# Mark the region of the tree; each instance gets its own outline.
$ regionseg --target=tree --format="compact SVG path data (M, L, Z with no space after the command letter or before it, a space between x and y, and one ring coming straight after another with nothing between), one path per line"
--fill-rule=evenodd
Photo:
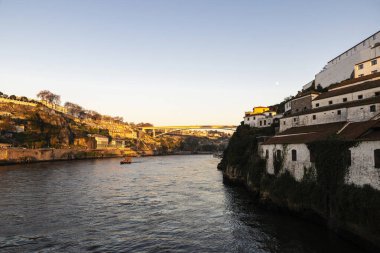
M153 124L149 123L146 123L143 122L139 123L135 126L140 127L153 127Z
M67 101L64 105L65 109L66 107L68 111L71 115L75 116L79 116L83 112L83 108L80 106L74 103L68 102Z
M9 98L13 100L16 100L16 96L15 95L11 95Z
M36 96L42 100L46 101L53 104L60 104L60 96L51 92L47 90L41 90Z
M115 122L119 122L122 123L123 121L123 117L122 117L117 116L113 117L113 119Z
M97 112L92 110L88 110L87 112L86 110L86 114L92 119L95 120L99 120L103 117Z
M28 102L28 98L24 96L23 95L20 99L20 101L27 102Z

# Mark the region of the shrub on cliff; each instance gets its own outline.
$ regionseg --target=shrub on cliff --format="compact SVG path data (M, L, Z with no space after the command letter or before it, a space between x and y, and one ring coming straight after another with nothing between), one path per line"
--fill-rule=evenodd
M249 164L259 162L260 158L258 157L257 150L258 142L257 138L261 136L270 136L274 135L274 128L253 128L247 125L241 125L237 127L235 132L230 139L229 143L223 154L223 158L217 168L223 171L227 168L227 165L232 166L238 168L242 172L246 174Z

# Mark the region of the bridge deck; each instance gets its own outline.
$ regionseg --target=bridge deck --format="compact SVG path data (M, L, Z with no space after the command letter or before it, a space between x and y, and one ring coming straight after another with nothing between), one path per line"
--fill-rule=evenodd
M162 126L144 127L139 127L139 129L144 130L150 130L169 129L234 129L238 126L224 125L199 125L197 126Z

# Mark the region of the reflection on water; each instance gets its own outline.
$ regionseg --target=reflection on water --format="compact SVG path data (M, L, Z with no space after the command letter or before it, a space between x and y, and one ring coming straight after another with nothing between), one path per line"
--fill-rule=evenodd
M135 158L136 163L128 165L119 165L119 159L92 160L35 164L0 167L0 252L80 252L84 251L99 252L270 252L314 253L337 252L361 252L356 247L341 240L331 233L317 226L285 216L266 212L257 208L243 189L223 186L221 173L216 170L218 160L210 156L170 156L166 157Z

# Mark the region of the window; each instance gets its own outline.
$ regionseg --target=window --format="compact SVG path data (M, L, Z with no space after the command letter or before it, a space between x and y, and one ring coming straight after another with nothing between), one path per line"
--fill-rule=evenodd
M364 76L364 74L360 74L357 76L362 77Z
M346 155L346 159L348 167L349 166L351 166L351 150L347 150Z
M286 125L286 121L283 121L283 125Z
M316 107L319 107L319 103L316 103Z
M269 157L269 150L266 150L265 154L265 158L268 159Z
M341 115L341 110L338 110L337 113L337 115Z
M282 155L281 150L276 150L276 159L277 161L280 160Z
M313 117L313 120L316 120L316 115L313 115L312 119Z
M255 120L255 117L253 117L253 120Z
M375 96L379 96L380 94L380 92L375 92Z
M358 99L361 100L359 99L363 99L363 95L358 95Z
M329 105L333 104L333 101L329 101Z
M292 161L297 161L297 152L294 148L292 151Z
M376 149L375 151L374 149L374 158L375 168L380 168L380 149Z
M295 123L297 119L295 118L293 118L293 120Z
M262 126L262 121L260 121L260 126Z
M315 158L315 153L310 151L310 162L313 162L314 163L316 159Z
M266 125L266 120L264 120L264 125Z
M370 112L376 112L376 106L375 105L371 105L370 108Z
M377 64L377 59L375 59L371 61L371 64L372 66Z
M343 102L347 102L347 98L343 98Z
M363 68L363 64L359 64L358 66L358 70L364 69Z
M372 72L370 73L374 74L378 72L377 70L370 71Z

